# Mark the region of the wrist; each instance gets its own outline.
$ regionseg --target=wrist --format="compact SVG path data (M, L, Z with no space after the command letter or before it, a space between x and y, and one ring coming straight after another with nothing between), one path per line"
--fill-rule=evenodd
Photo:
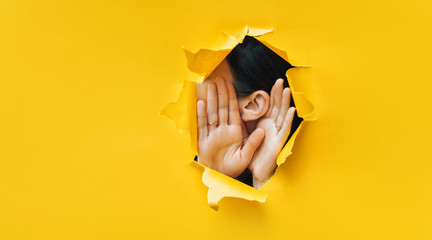
M254 176L253 178L253 187L257 189L259 189L269 180L267 179L263 179L265 180L255 178Z
M277 166L276 167L276 162L275 160L273 165L273 163L266 166L252 166L249 168L251 171L253 179L253 187L258 189L264 185L271 177L274 173Z
M198 156L197 158L197 162L209 168L214 169L214 168L211 163L213 162L209 161L206 159Z

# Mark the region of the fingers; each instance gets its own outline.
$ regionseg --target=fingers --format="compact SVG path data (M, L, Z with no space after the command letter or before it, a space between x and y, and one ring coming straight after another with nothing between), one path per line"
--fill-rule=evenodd
M280 133L282 133L283 140L284 139L286 139L288 137L291 130L291 127L295 111L296 111L295 107L291 107L288 109L288 113L287 113L282 126Z
M214 83L210 83L208 84L207 95L207 117L209 126L208 127L208 131L210 132L216 128L218 120L218 108L217 110L218 104L217 93L216 84Z
M262 142L265 136L265 130L261 128L257 128L249 137L246 142L241 151L241 154L242 164L247 164L248 166L255 152L258 148Z
M275 84L273 88L274 88L273 94L274 96L274 106L272 112L271 117L276 123L281 107L282 103L283 85L283 79L278 79Z
M227 82L222 78L217 78L216 83L209 83L207 91L207 111L208 129L208 133L215 129L219 125L227 124L229 120L229 124L235 124L240 126L241 120L239 111L238 102L236 95L235 90L231 82Z
M228 92L226 84L226 82L223 78L219 77L216 80L217 87L218 101L218 109L219 125L224 124L226 124L228 120Z
M282 126L285 119L286 114L290 106L290 90L289 88L285 88L283 91L281 108L280 111L279 115L277 119L276 124L278 126Z
M227 82L227 86L229 102L229 113L228 120L230 125L239 125L242 123L239 111L238 101L236 95L235 90L232 83L231 82Z
M270 95L270 106L268 111L267 112L265 117L268 118L270 118L271 117L274 106L274 101L275 103L274 97L274 93L276 84L274 84L271 90Z
M205 109L205 104L203 100L199 100L197 103L197 107L198 125L198 141L201 142L207 138L208 131L207 130L207 115Z

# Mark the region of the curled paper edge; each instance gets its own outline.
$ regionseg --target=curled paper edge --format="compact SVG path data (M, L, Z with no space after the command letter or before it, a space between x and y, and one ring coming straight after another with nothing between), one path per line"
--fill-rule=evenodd
M205 80L210 73L216 68L236 45L242 42L245 36L249 36L256 37L259 41L259 36L272 32L274 29L260 29L247 26L232 34L226 33L227 39L225 42L221 43L219 48L213 49L199 49L195 54L183 48L187 61L187 66L191 74L184 83L182 90L177 101L166 105L162 110L161 113L176 122L176 126L180 132L188 132L191 137L191 145L193 152L197 155L196 111L196 83L200 83ZM202 182L209 188L207 196L209 206L218 211L218 202L225 197L234 197L252 201L265 202L267 195L264 191L256 189L196 162L192 162L204 168L202 178ZM312 118L314 107L302 92L295 92L295 79L287 76L294 101L296 105L298 115L306 121L312 121L316 119ZM277 159L277 165L279 166L285 162L288 156L292 154L292 149L296 138L303 125L303 121L281 151ZM266 42L262 41L269 48L288 61L286 52L275 47ZM201 65L203 62L208 65L205 66Z
M218 202L223 198L227 197L240 198L252 201L265 202L267 195L268 194L264 192L249 186L243 183L225 175L217 171L195 162L204 168L204 171L202 177L202 181L208 188L208 192L207 197L209 206L213 208L214 210L218 210Z

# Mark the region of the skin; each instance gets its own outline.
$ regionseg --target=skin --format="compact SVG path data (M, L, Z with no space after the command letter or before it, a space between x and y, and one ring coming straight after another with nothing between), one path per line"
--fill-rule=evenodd
M253 176L253 186L259 189L272 176L274 171L277 166L276 160L278 155L282 149L289 135L295 111L295 107L290 107L290 89L288 88L283 89L283 79L278 79L272 89L270 99L270 107L265 116L261 117L255 126L265 130L265 138L261 146L257 149L249 166Z
M227 175L231 177L238 177L250 163L254 153L261 143L265 135L264 130L258 128L245 140L245 136L239 111L236 95L232 83L226 82L223 78L218 77L216 83L209 83L207 87L207 104L202 100L198 100L197 104L198 126L198 139L199 151L198 162ZM208 124L210 123L218 123L216 124Z
M233 78L226 60L224 60L209 76L205 82L197 85L198 144L199 155L198 162L231 177L238 177L247 167L251 170L253 177L253 187L260 188L272 176L276 167L276 159L288 137L290 130L295 109L289 107L290 95L290 88L283 89L283 79L278 79L272 89L270 97L263 91L257 91L241 99L237 99L232 82Z

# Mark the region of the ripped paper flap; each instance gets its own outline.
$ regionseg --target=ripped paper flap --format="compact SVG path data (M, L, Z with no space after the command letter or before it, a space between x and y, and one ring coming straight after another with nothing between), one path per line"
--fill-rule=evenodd
M252 28L247 26L231 34L223 32L226 36L225 40L221 40L217 46L211 49L200 49L195 53L183 48L187 61L187 67L191 73L185 82L177 102L167 104L160 113L174 120L178 129L183 132L188 132L191 137L191 146L194 153L197 153L196 107L196 84L204 81L207 77L224 59L235 46L243 41L245 36L249 36L256 37L259 41L259 36L273 32L273 29L266 29ZM256 189L196 162L192 164L197 164L202 167L203 171L202 182L209 188L208 193L208 203L213 209L217 210L219 201L225 197L232 197L241 198L252 201L265 202L267 195L264 191ZM297 110L297 114L306 121L314 120L313 115L313 106L302 92L297 90L296 86L298 77L306 67L294 67L287 70L287 76ZM279 165L283 164L292 151L295 140L304 123L302 123L291 137L278 156L277 163ZM287 53L273 46L266 42L261 42L289 62Z

